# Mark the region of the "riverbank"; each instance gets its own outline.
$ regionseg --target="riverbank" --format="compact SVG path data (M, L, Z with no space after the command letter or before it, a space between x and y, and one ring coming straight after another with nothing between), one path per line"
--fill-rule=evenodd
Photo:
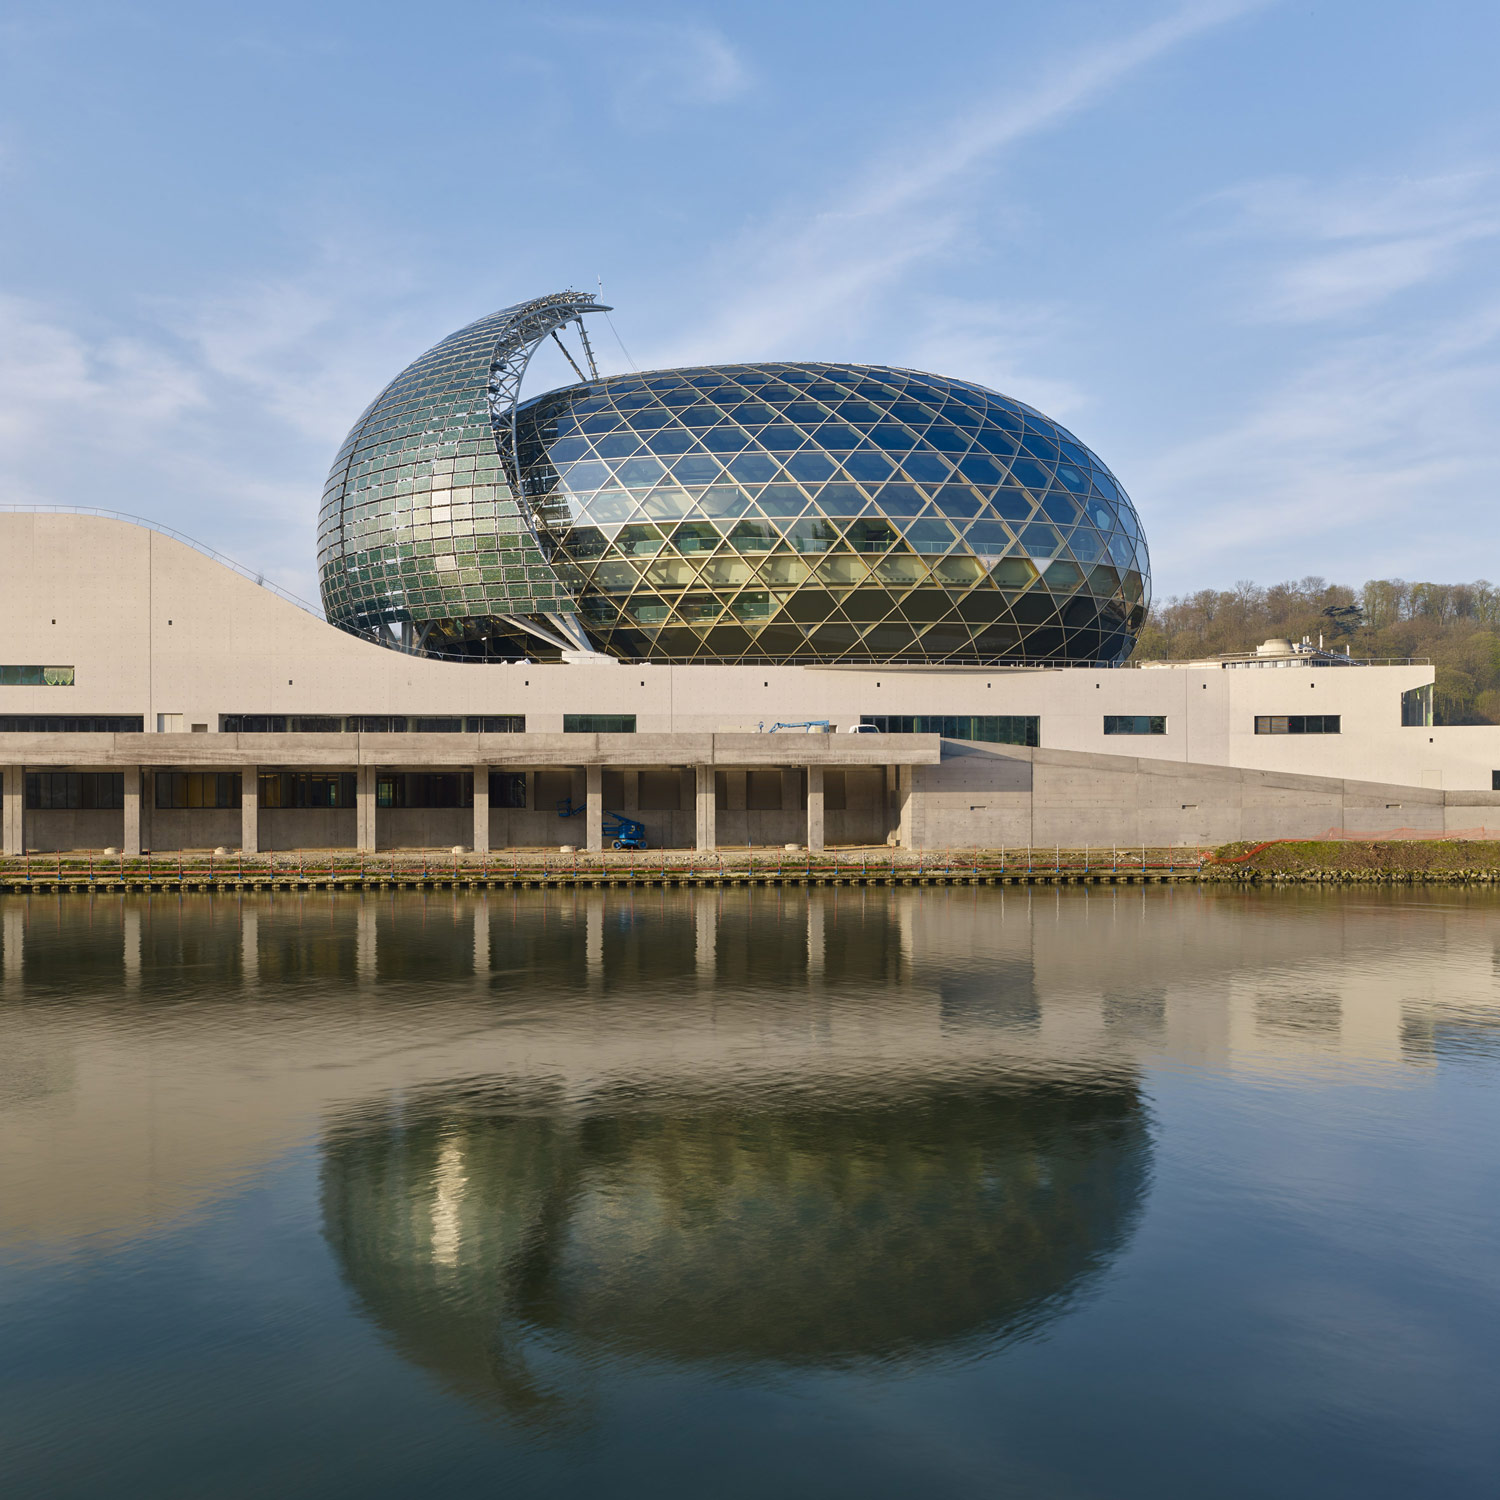
M1212 851L1203 864L1203 879L1314 883L1431 883L1500 881L1500 840L1287 841L1254 844L1231 844Z
M131 858L95 854L39 854L0 862L0 891L18 893L210 890L255 891L766 885L1021 885L1181 883L1500 883L1500 841L1289 841L1202 848L1067 849L1063 847L914 851L875 847L821 851L759 849L576 852L553 849L520 849L488 854L417 850L363 856L345 851L248 856L191 851Z

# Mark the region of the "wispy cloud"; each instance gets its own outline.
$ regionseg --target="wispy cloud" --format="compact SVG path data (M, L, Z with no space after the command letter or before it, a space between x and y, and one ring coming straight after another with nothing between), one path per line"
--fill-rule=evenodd
M781 351L791 340L851 326L875 295L920 263L948 251L971 221L958 191L1010 149L1103 101L1118 85L1175 49L1266 4L1268 0L1217 0L1180 8L1167 17L1034 71L1039 80L1030 87L958 114L922 149L909 153L885 152L865 165L819 209L787 204L769 223L731 248L725 283L740 287L713 319L659 351L666 361L752 356Z
M1222 394L1217 428L1138 457L1131 477L1149 518L1155 562L1167 587L1340 569L1349 582L1384 573L1445 578L1465 569L1476 537L1492 537L1491 498L1500 487L1500 457L1492 440L1500 399L1500 303L1485 252L1500 231L1500 183L1490 171L1465 167L1424 173L1370 173L1334 180L1286 178L1237 186L1207 201L1227 216L1203 241L1220 265L1207 282L1227 323L1271 325L1277 334L1247 357L1249 397L1236 411ZM1217 336L1233 341L1237 333L1220 323Z
M1492 440L1495 412L1500 409L1500 301L1486 300L1422 329L1353 336L1321 345L1231 422L1138 465L1136 494L1149 497L1154 562L1168 587L1306 572L1317 558L1336 558L1349 582L1382 575L1450 577L1472 557L1475 537L1492 535L1491 500L1500 484L1500 459Z
M385 381L434 338L433 325L389 263L372 264L322 247L300 273L242 281L201 299L156 299L142 306L139 333L89 323L82 312L0 295L0 501L25 504L86 504L165 521L263 570L306 597L313 592L313 535L321 477L342 433Z
M1228 210L1228 221L1212 235L1216 243L1241 244L1255 264L1239 273L1246 318L1293 323L1319 322L1364 314L1403 292L1448 275L1500 234L1500 184L1488 169L1469 169L1422 176L1366 176L1333 185L1293 177L1242 185L1217 196L1208 206Z
M585 40L586 51L574 53L569 64L578 71L600 78L613 101L616 117L625 122L649 126L666 123L683 106L719 105L738 98L751 86L752 74L740 53L720 31L703 23L585 15L542 17L542 24Z
M1087 395L1077 383L1040 373L1048 362L1055 362L1057 347L1074 336L1069 317L1064 309L1019 301L1001 302L953 297L924 298L916 307L915 331L906 356L912 367L940 373L962 371L964 377L1017 396L1066 421L1088 404Z

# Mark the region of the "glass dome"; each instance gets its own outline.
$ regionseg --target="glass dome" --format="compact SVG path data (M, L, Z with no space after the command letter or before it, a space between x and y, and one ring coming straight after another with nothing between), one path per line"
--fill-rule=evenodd
M979 386L912 371L842 364L767 363L693 368L607 378L547 394L521 408L519 436L526 490L544 552L575 599L589 634L612 655L668 662L1116 662L1128 657L1149 602L1149 557L1131 500L1101 460L1067 431L1029 407Z
M973 384L908 370L845 364L764 362L591 378L518 405L524 371L538 343L573 321L593 372L582 316L603 310L586 294L554 293L481 318L424 353L386 387L351 429L330 471L319 522L320 585L329 620L341 628L418 653L489 659L597 650L619 657L664 662L775 663L1115 663L1129 656L1149 603L1149 556L1133 505L1107 467L1071 434L1028 406Z

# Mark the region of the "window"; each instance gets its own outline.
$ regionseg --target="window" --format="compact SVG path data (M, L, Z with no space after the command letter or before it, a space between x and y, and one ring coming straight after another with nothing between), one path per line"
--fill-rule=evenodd
M144 729L144 715L67 716L57 715L0 715L0 732L45 733L141 733Z
M356 775L350 772L331 773L269 772L259 775L259 798L261 807L271 809L309 808L326 809L354 808L356 799Z
M473 806L473 775L469 772L447 773L394 773L377 776L376 805L380 808L467 808Z
M1401 723L1403 727L1431 727L1433 723L1433 684L1429 684L1403 692L1401 696Z
M119 772L27 772L25 779L25 806L27 810L111 810L123 808L124 774Z
M1287 715L1283 716L1255 716L1255 731L1256 735L1269 734L1340 734L1340 715Z
M1164 735L1168 732L1166 716L1123 715L1104 715L1103 720L1103 734L1108 735Z
M525 733L525 715L435 716L371 715L293 715L227 714L220 716L220 730L227 733Z
M75 686L75 668L70 666L15 665L0 665L0 686Z
M1492 770L1492 790L1496 791L1500 791L1500 770Z
M162 809L202 808L227 808L239 806L241 798L241 778L239 773L189 772L156 772L155 777L155 808Z
M577 714L564 716L564 733L636 733L636 715Z
M859 722L873 727L883 733L927 733L940 735L945 738L1036 747L1039 743L1039 718L1034 716L881 716L864 715Z
M526 778L524 772L490 772L489 777L489 795L491 808L526 808Z

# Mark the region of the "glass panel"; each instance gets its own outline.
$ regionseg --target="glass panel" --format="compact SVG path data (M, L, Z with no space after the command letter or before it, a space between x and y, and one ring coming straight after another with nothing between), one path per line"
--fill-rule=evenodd
M767 483L775 479L779 471L779 465L769 454L759 451L749 451L732 458L728 464L728 472L741 483L752 484Z
M854 480L874 483L887 479L894 471L894 467L890 461L881 454L872 450L860 450L850 455L844 462L843 467Z
M1061 548L1061 539L1054 527L1037 521L1025 527L1020 534L1019 539L1020 544L1029 555L1036 558L1052 556Z
M671 473L680 485L704 485L713 483L722 476L723 469L716 459L706 454L698 453L684 456L671 465Z
M940 715L886 716L864 715L860 724L871 726L881 733L934 734L947 738L1035 747L1039 745L1039 718L1034 716L962 716Z
M1016 482L1034 491L1043 491L1049 487L1051 480L1051 472L1045 465L1030 459L1017 459L1011 466L1011 475Z
M801 553L823 553L839 543L841 539L838 529L829 521L819 518L808 517L795 522L785 533L787 540Z
M992 521L977 521L969 525L964 533L964 542L976 552L988 555L1001 555L1011 548L1013 540L1009 532L1000 523Z
M729 544L741 552L768 552L780 541L780 533L767 522L746 520L738 523L729 534Z
M803 451L793 455L786 463L788 473L794 478L808 484L813 484L831 478L835 471L834 465L827 455L816 451Z
M905 530L907 543L917 552L943 553L956 543L957 536L954 530L946 521L933 517L917 520Z
M869 553L884 551L897 540L897 533L886 521L875 519L862 519L852 523L847 530L848 543L855 551Z

